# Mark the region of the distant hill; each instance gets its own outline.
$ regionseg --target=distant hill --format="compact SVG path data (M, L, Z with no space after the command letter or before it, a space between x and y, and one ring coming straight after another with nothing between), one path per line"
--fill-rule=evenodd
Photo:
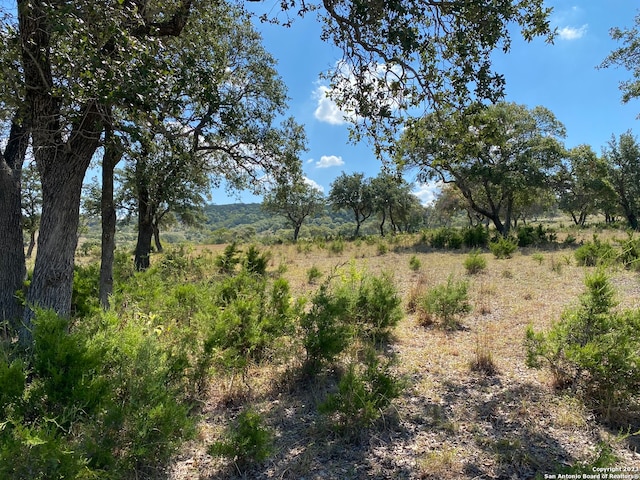
M283 217L264 212L259 203L241 204L216 205L214 204L205 206L205 213L207 217L206 229L211 231L211 243L222 243L238 239L247 240L253 237L270 237L283 240L292 238L293 230ZM306 219L301 230L301 238L321 236L330 237L341 235L346 236L352 235L355 229L355 222L351 213L347 211L333 212L328 206L322 213ZM373 234L377 233L376 219L370 219L363 224L361 234Z

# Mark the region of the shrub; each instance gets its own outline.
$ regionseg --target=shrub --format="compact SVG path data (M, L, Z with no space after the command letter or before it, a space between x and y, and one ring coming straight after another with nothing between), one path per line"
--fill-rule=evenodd
M377 247L377 251L378 255L386 255L384 254L388 253L388 245L382 241L378 243Z
M511 255L516 251L518 247L516 243L509 239L501 237L494 241L490 242L489 247L492 253L496 258L501 259L511 258Z
M274 436L272 431L264 425L264 420L260 414L250 409L248 409L239 414L236 420L226 431L225 435L226 439L214 443L208 448L208 453L213 456L223 456L231 459L241 468L253 463L258 463L267 459L273 452L273 446Z
M401 299L393 282L393 278L385 273L380 276L365 276L360 282L355 303L351 305L352 316L356 320L359 330L365 337L374 341L382 340L387 338L391 330L402 319Z
M309 311L301 317L300 324L303 335L303 344L306 351L305 369L311 373L317 373L323 365L330 362L348 346L353 336L352 328L343 321L349 309L349 297L332 295L328 282L322 284L312 300L312 305Z
M538 252L536 252L530 257L540 265L544 262L544 255Z
M625 266L625 268L636 270L640 270L640 238L634 238L633 233L629 233L627 239L617 242L620 248L620 251L617 256L617 260Z
M33 345L30 353L9 363L7 353L0 355L0 426L0 478L26 479L39 478L128 478L154 475L163 469L180 441L193 433L193 420L188 416L189 406L181 400L184 387L181 376L176 376L173 359L160 349L158 337L133 319L123 326L111 315L82 321L82 329L70 329L69 322L48 311L38 311L34 320Z
M421 267L421 262L416 255L412 255L412 256L409 261L409 266L412 271L418 271Z
M223 253L217 256L215 260L215 265L217 266L221 273L230 274L235 270L236 265L240 263L241 260L239 256L240 252L235 241L225 247Z
M617 409L629 408L630 400L637 397L640 390L640 310L612 312L614 291L605 273L599 270L585 278L587 292L581 298L579 305L564 311L559 322L547 333L534 332L530 326L526 333L527 364L531 367L538 368L546 365L553 372L557 386L568 386L584 393L587 399L599 412L608 416Z
M613 246L607 242L602 242L595 234L593 237L593 241L587 242L575 250L574 255L579 266L592 266L607 265L614 261L616 255Z
M345 243L343 239L342 238L338 238L331 242L331 243L329 247L330 252L334 254L338 255L343 253L345 247Z
M93 263L88 265L78 265L74 266L74 277L72 295L72 312L74 316L81 317L86 317L100 310L99 297L99 278L100 272L98 263Z
M264 253L260 253L259 249L254 245L250 245L245 254L244 264L244 268L250 273L261 275L265 275L267 266L270 259L270 255L268 252Z
M446 329L457 329L460 325L458 320L459 316L470 311L471 307L468 301L468 282L464 281L453 282L453 276L449 276L447 283L438 285L428 290L420 302L422 310L428 314L440 320Z
M322 273L317 266L312 266L307 272L307 281L309 284L313 284L319 279L322 277Z
M486 259L481 255L479 251L471 251L467 256L464 261L464 266L468 274L473 275L479 273L485 269L487 265Z
M464 245L469 248L479 248L486 247L488 243L489 237L488 230L482 225L476 225L475 227L471 227L464 230L462 234L463 240Z
M370 349L365 352L365 361L364 365L354 362L350 363L346 371L340 380L338 386L338 392L329 395L319 406L319 411L324 414L334 416L335 425L344 433L350 434L357 433L359 429L370 426L382 415L393 399L399 396L403 388L403 384L390 373L390 361L381 363L375 351Z

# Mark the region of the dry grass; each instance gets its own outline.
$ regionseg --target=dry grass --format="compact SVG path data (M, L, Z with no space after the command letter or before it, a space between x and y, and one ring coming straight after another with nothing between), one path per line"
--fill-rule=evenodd
M469 278L473 311L463 319L464 329L450 333L436 326L421 327L415 300L426 289L447 279L449 275L463 277L465 252L429 252L422 246L414 246L417 238L404 237L397 243L390 242L384 254L377 243L345 243L342 253L310 243L303 248L292 245L273 246L270 269L284 271L295 296L310 295L318 287L307 282L307 271L315 265L325 276L350 262L372 273L391 272L409 313L395 330L390 348L396 360L396 373L407 380L407 388L377 428L362 432L356 443L337 436L317 413L317 404L336 384L331 374L316 381L300 378L295 366L257 366L250 372L252 391L241 400L263 413L276 433L276 454L267 462L241 474L229 468L228 462L206 456L206 447L237 412L240 405L226 406L214 385L207 407L200 437L177 458L170 477L174 480L192 478L303 479L416 479L535 478L536 474L557 473L559 466L592 460L599 441L612 438L575 397L563 397L553 390L549 373L526 368L523 344L524 331L529 324L538 330L549 328L565 307L576 302L583 289L584 268L575 266L570 248L544 253L542 262L531 249L518 252L510 259L500 261L485 253L488 265L481 274ZM635 274L617 269L611 273L623 307L638 307L640 286ZM639 466L640 457L620 442L613 442L620 466ZM414 254L421 263L419 271L412 270L408 261Z

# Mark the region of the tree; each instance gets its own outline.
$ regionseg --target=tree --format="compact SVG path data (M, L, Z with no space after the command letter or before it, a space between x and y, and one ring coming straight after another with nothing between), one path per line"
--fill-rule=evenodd
M560 210L569 214L576 225L584 226L588 216L597 213L605 199L614 194L606 179L607 173L606 163L599 158L589 145L580 145L569 150L567 156L567 161L563 163L557 175L556 186Z
M127 209L131 215L136 215L138 234L134 262L137 270L143 270L149 267L152 240L155 240L157 251L163 251L160 239L160 226L172 214L178 217L183 223L192 225L197 223L209 194L210 181L207 172L204 156L192 155L183 143L176 141L170 142L161 136L141 140L141 150L127 152L133 158L125 167L120 176L117 205Z
M638 60L640 57L640 13L634 19L634 26L630 28L624 28L615 27L610 30L610 34L612 39L622 43L623 46L612 51L600 65L600 68L606 68L614 66L620 66L632 72L632 80L620 82L619 87L622 92L622 100L624 104L631 100L640 96L640 64Z
M325 204L324 196L320 190L306 182L302 176L296 176L278 184L269 192L263 198L262 208L267 212L284 216L294 229L293 239L295 243L298 238L301 226L306 218L323 210Z
M420 205L420 201L410 192L410 185L400 176L383 171L370 181L370 185L374 211L378 214L380 221L379 228L381 236L385 236L384 227L387 217L389 218L394 233L403 228L409 229L411 224L412 215Z
M14 318L20 307L13 293L24 278L24 258L20 254L20 171L24 157L19 154L25 141L30 138L43 187L43 212L33 279L27 297L27 305L50 308L65 316L70 314L73 269L82 182L91 159L104 140L105 129L114 122L113 106L126 107L141 113L138 118L127 117L127 121L135 123L159 97L161 87L172 86L172 75L184 66L173 62L157 64L169 39L180 37L190 19L209 18L206 14L222 4L214 0L169 2L130 0L119 2L17 0L17 20L2 7L1 53L0 112L8 111L12 126L9 134L11 149L3 153L0 206L0 264L3 274L0 311ZM343 105L353 105L354 113L374 126L383 123L404 107L447 100L464 101L472 89L477 98L495 98L502 93L503 78L490 70L491 53L496 47L509 48L510 30L517 23L526 39L549 33L548 18L550 10L543 8L543 0L500 0L486 5L483 1L426 4L418 0L407 2L323 2L327 14L323 36L343 48L346 67L334 71L334 91ZM301 13L315 8L312 3L281 2L284 9L299 7ZM32 308L27 309L21 340L28 344ZM224 33L211 29L209 38L224 38Z
M550 188L550 178L559 166L564 150L560 140L564 135L564 127L549 110L539 106L529 111L526 107L510 103L501 103L492 106L462 110L451 110L445 113L433 113L414 122L407 130L398 144L398 162L404 166L417 168L422 182L436 179L446 183L454 183L474 211L490 219L499 233L506 237L519 213L517 209L527 205L537 188Z
M607 164L609 181L616 194L616 199L626 218L630 228L638 230L639 226L638 221L640 214L640 146L631 132L627 132L620 135L619 142L614 135L603 150L603 158Z
M360 229L362 223L374 213L373 194L369 181L366 180L363 173L354 173L348 176L344 171L340 176L334 180L331 186L328 200L334 211L345 209L352 210L356 226L354 236L358 237Z
M40 221L42 204L42 193L39 176L34 164L30 163L23 169L22 186L22 207L23 229L29 234L29 244L27 250L26 257L30 259L35 245L35 237L40 225Z

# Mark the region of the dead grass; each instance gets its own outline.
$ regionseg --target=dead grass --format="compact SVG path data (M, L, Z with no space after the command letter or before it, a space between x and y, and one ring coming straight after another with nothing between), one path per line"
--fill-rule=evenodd
M536 250L518 251L511 259L498 260L486 253L487 267L483 273L469 278L469 293L474 310L463 319L464 329L450 333L434 326L421 327L414 299L426 289L447 279L449 275L463 277L465 252L440 252L414 247L418 237L402 237L382 254L377 243L345 243L342 253L312 244L301 248L291 245L272 246L271 270L283 269L295 296L308 296L319 287L307 283L307 271L315 265L325 277L332 271L353 261L358 268L374 273L391 272L409 312L395 330L389 349L396 360L396 373L407 380L407 388L377 427L363 432L355 443L337 435L317 412L317 403L336 385L331 373L315 382L299 377L295 366L257 366L250 372L252 392L239 403L250 404L263 414L276 433L276 454L266 462L242 474L228 468L228 462L207 456L206 447L238 411L241 405L225 405L215 384L207 403L200 437L177 458L170 475L172 480L229 478L266 479L423 479L530 478L558 472L559 466L593 460L597 445L606 438L612 441L620 466L640 466L640 455L629 450L626 443L616 442L577 399L554 392L549 373L526 368L523 344L524 331L529 324L538 330L547 329L567 305L574 304L583 290L584 268L575 266L570 248L543 253L543 262L531 257ZM637 274L615 269L611 274L623 307L639 307L640 289ZM412 271L409 260L414 254L421 263L420 271Z

